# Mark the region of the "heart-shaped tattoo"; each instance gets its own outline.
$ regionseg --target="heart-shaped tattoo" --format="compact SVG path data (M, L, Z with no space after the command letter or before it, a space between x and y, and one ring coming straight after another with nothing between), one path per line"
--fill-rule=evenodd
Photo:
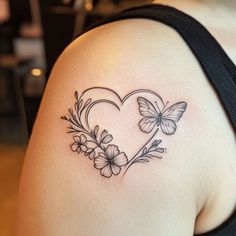
M92 161L95 168L100 171L101 176L108 178L122 174L124 175L133 164L150 162L151 159L156 158L161 159L163 154L167 149L160 146L162 140L157 138L157 134L159 130L166 135L173 135L177 128L176 122L178 122L187 108L187 102L178 102L168 107L168 102L164 103L161 97L155 92L151 90L143 89L136 90L126 95L123 99L112 89L100 87L94 87L86 90L79 94L76 90L75 95L76 100L73 108L68 109L68 114L60 117L69 123L67 133L72 134L73 138L70 148L73 152L82 153ZM122 120L122 111L126 112L132 109L132 116L129 116L129 122L136 122L136 126L141 134L146 135L145 139L145 144L140 145L130 157L127 152L121 151L119 147L112 142L115 138L113 134L107 131L109 124L106 123L106 117L120 115L118 119ZM90 114L98 112L102 108L108 111L99 115L101 121L100 125L96 123L98 119L94 119L95 124L91 128L91 123L90 116L97 117ZM133 121L132 117L136 117L137 121ZM117 130L127 130L126 127ZM119 125L116 121L116 130ZM115 108L115 113L113 113Z

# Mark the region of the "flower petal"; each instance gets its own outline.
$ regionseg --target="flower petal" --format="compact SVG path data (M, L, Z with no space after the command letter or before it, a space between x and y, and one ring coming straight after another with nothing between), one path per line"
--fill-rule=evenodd
M115 145L108 145L105 151L105 153L107 157L107 158L112 159L121 152L119 151L118 147Z
M88 147L86 151L87 154L88 152L88 154L92 152L94 150L92 148Z
M78 147L78 143L77 142L73 142L75 143L71 144L71 146L70 146L72 151L75 151L73 152L77 151Z
M127 164L128 160L126 154L123 152L118 155L114 157L113 162L115 165L119 166L123 166Z
M90 159L94 159L95 155L95 151L93 151L88 154L88 155Z
M106 144L112 141L113 138L112 135L108 134L109 135L106 135L102 141L102 143Z
M86 146L82 144L83 145L80 145L81 150L84 152L88 149L87 148Z
M97 156L99 157L94 158L94 167L97 169L102 169L103 168L108 164L107 159L101 156Z
M111 167L109 164L107 165L100 171L102 176L107 177L108 178L112 176L112 172Z
M87 140L86 136L83 134L80 136L81 143L83 143L84 144Z
M73 136L73 139L78 143L80 143L81 139L80 140L80 136Z
M114 164L112 164L111 167L112 172L114 175L118 175L120 173L121 169L120 167Z

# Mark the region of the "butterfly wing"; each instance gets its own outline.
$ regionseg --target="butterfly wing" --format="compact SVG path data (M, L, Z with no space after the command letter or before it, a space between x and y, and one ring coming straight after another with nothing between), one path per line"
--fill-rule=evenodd
M172 120L167 119L163 118L160 125L163 132L168 135L171 135L175 133L177 127L174 121Z
M178 102L168 108L163 112L162 117L161 125L160 125L163 132L168 135L171 135L175 133L177 127L175 122L179 121L186 109L187 105L187 103L185 102Z
M145 117L157 117L159 113L157 111L151 102L146 99L142 97L138 97L137 99L139 107L140 114Z
M146 99L142 97L138 97L137 99L139 107L140 114L145 117L139 122L139 126L142 131L147 133L151 132L157 123L157 118L159 114L151 102Z
M144 117L146 118L141 119L140 123L139 121L139 126L142 131L147 133L151 132L157 123L156 120L156 118L148 117Z
M186 109L187 105L187 103L185 102L180 102L176 103L168 108L164 111L162 116L163 120L166 119L171 120L175 122L179 121L179 120L182 116Z

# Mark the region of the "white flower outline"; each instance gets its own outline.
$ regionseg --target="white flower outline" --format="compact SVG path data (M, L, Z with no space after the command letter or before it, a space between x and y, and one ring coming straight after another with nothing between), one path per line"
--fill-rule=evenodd
M119 151L118 146L111 144L109 144L106 148L104 152L99 153L99 156L95 158L94 159L94 167L99 170L100 170L101 175L107 178L109 178L113 175L118 175L122 169L120 168L128 163L128 159L125 153Z
M79 136L73 136L73 138L75 142L70 146L72 151L74 152L78 152L78 153L82 152L82 153L86 151L87 149L87 139L85 135L83 134Z

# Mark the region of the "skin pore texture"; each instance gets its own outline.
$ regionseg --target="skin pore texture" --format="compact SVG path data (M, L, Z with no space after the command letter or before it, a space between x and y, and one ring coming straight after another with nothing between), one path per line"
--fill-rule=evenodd
M195 58L183 40L173 29L155 21L143 19L131 19L110 23L94 29L82 35L70 44L58 59L51 73L27 151L21 179L17 225L17 236L47 235L120 236L134 236L153 235L163 236L176 235L187 236L208 231L216 227L226 220L235 209L236 193L236 153L234 132L216 95ZM143 145L140 154L146 157L141 161L131 166L124 176L122 171L127 163ZM73 129L81 129L81 123L90 133L68 133L71 124ZM86 109L94 102L102 99L107 100L91 107L86 124ZM146 151L153 146L154 155L144 154L145 144L150 139ZM122 105L122 100L134 91L143 90L130 96ZM101 145L104 150L97 151L91 145ZM191 10L191 3L182 5ZM151 140L150 137L158 129L157 135ZM83 92L91 88L90 94ZM80 113L85 105L84 112Z

